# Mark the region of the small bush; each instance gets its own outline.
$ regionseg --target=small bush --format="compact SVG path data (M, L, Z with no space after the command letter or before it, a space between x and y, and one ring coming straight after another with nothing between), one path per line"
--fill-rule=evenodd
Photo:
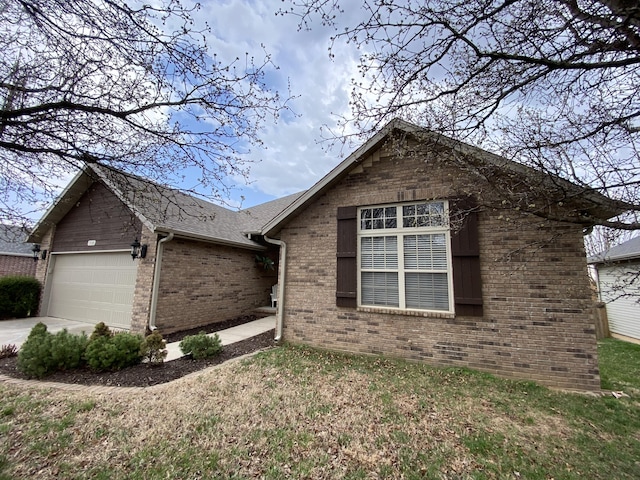
M28 317L36 314L38 310L41 286L39 281L32 277L20 276L7 276L0 279L0 318L17 318Z
M148 361L152 365L162 364L167 355L166 343L159 331L155 331L145 338L142 343L140 352L142 357Z
M109 329L110 328L103 323L105 322L99 322L94 328L94 329L88 341L92 341L100 337L113 337L113 332Z
M142 360L141 352L142 336L124 332L120 332L110 336L98 336L92 340L90 340L85 352L85 359L90 368L97 371L120 370L124 368L138 364Z
M53 371L53 361L51 355L51 339L53 335L47 331L47 326L40 322L32 328L27 339L23 344L18 355L17 368L29 378L41 378Z
M190 355L195 359L199 359L212 357L218 354L222 351L222 345L218 333L213 336L208 336L205 332L201 332L197 335L186 336L180 343L179 346L183 354Z
M18 348L13 344L4 344L0 349L0 359L8 358L17 356L18 354Z
M84 363L84 354L88 343L88 339L85 333L79 335L71 334L65 329L52 336L50 344L51 348L52 369L57 370L67 370L81 367Z
M32 329L27 339L19 351L17 366L20 371L30 378L41 378L56 371L77 368L83 365L83 357L88 340L85 334L79 335L71 334L65 329L52 335L43 323L38 323Z

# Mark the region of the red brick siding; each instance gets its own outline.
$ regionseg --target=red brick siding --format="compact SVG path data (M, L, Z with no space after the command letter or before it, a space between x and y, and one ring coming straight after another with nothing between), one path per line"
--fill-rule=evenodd
M465 317L443 314L430 316L391 314L378 309L336 308L336 207L446 198L454 194L458 172L426 166L421 158L406 159L382 158L358 173L353 173L318 199L281 231L281 238L287 243L288 253L285 297L284 340L344 351L390 355L437 365L466 366L507 377L534 380L553 387L599 390L595 332L591 312L591 300L581 231L578 227L551 223L517 214L481 210L478 219L484 317Z
M31 256L0 255L0 277L13 276L27 276L34 277L36 272L36 263Z
M255 265L255 251L180 239L166 243L163 255L160 289L157 311L156 324L161 333L168 333L183 329L193 328L215 322L231 319L241 315L248 314L258 307L269 305L271 286L277 282L275 272L263 271Z

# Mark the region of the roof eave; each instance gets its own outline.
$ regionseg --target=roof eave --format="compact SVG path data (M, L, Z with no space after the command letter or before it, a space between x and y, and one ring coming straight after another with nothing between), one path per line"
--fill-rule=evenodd
M91 168L91 169L107 187L141 222L147 228L152 231L156 229L154 223L143 214L133 205L129 201L120 189L114 184L109 179L99 168Z
M630 254L618 256L610 257L594 257L587 259L587 263L593 265L607 264L627 261L634 260L640 260L640 253L630 253Z
M232 240L219 238L196 234L196 233L160 226L155 229L154 233L159 234L167 234L172 233L176 237L189 240L193 240L220 245L251 250L261 251L266 250L266 247L253 242L249 244L241 242L236 242Z
M10 252L4 252L0 251L0 255L10 256L21 257L33 257L33 254L22 253Z
M273 235L279 231L292 215L294 215L303 209L319 195L341 180L348 170L358 164L371 151L378 147L393 130L400 130L409 134L419 134L434 139L439 143L464 154L468 154L499 167L511 169L512 171L526 175L531 172L532 168L507 159L498 155L418 126L400 119L395 119L390 122L364 144L356 150L304 194L269 222L263 226L262 235ZM586 199L592 203L591 214L597 218L608 219L621 214L627 210L624 204L612 200L594 191L586 191L582 192ZM568 181L558 178L559 182L564 182L569 185ZM543 172L538 172L544 175L549 175Z

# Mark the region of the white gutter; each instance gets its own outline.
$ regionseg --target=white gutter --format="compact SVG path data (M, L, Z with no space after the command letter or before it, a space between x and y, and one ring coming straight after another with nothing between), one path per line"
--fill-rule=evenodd
M286 270L286 244L283 240L271 239L265 235L263 237L265 241L271 244L277 245L281 247L280 256L279 268L278 291L276 319L276 328L274 340L275 342L279 342L282 338L283 324L284 291L285 290Z
M214 236L201 235L163 226L156 226L153 231L157 233L167 233L172 232L175 236L183 239L200 241L233 247L241 248L258 251L264 251L266 247L255 244L252 244L236 241L213 237ZM250 234L245 233L246 237L250 239Z
M158 297L159 285L160 284L163 247L164 244L174 239L174 233L169 233L166 237L160 239L157 243L154 272L151 301L149 323L149 329L154 332L157 328L156 323L156 314Z

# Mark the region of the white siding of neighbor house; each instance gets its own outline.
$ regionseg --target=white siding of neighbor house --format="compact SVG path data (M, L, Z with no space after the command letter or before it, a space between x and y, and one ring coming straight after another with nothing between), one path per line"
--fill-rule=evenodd
M602 266L598 270L601 300L606 303L606 306L609 328L612 333L640 340L640 277L640 264L635 264Z

